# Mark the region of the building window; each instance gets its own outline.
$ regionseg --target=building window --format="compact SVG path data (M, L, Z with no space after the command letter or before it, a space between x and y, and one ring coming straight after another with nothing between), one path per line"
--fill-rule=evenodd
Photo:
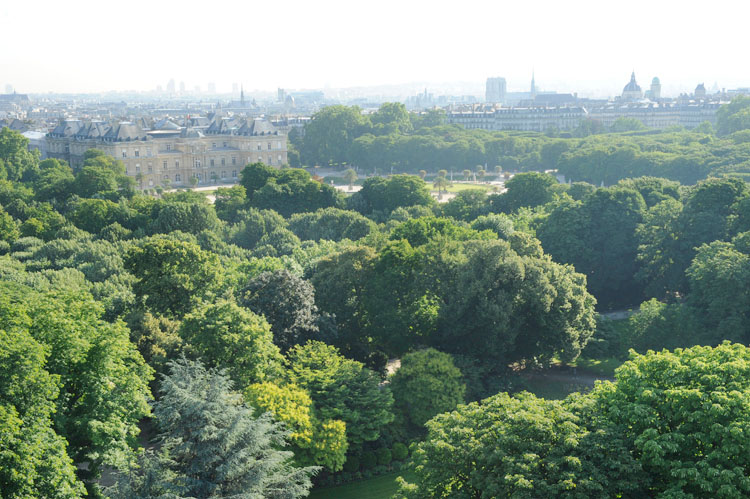
M141 169L140 166L136 166L136 173L140 173Z
M234 156L231 157L231 162L234 167L236 164L236 157Z
M146 153L147 157L151 157L152 155L151 148L147 148L146 151Z
M168 163L165 159L163 162L163 169L168 169Z
M180 164L179 160L175 160L175 167L177 170L180 166Z
M233 170L232 172L232 176L233 178L237 178L237 170Z
M201 167L201 163L200 159L195 159L194 161L194 165L196 168L200 168Z
M167 151L171 151L172 149L172 145L171 143L167 143L166 145L166 149Z
M212 157L210 160L210 166L213 167L215 166L214 161L214 160Z
M225 159L223 156L221 159L221 166L225 166L226 162L225 163Z
M212 148L216 149L214 148L216 148L216 143L212 143Z
M224 179L226 178L226 171L221 171L221 178Z
M227 143L226 141L222 143L222 147L226 148L227 147Z
M180 174L176 174L175 176L175 180L176 182L180 182L181 181L181 177Z
M277 154L277 159L280 163L282 159L282 156L279 154L278 156Z
M273 143L269 142L267 144L267 149L270 150L272 149L272 144Z
M134 153L134 157L139 157L139 149L135 149Z
M262 150L262 146L259 142L257 145L257 150L260 150L258 151Z
M122 149L122 158L127 158L127 151L126 149Z
M268 156L268 164L271 165L273 164L273 160L271 156Z
M153 173L153 167L152 163L148 163L148 173Z

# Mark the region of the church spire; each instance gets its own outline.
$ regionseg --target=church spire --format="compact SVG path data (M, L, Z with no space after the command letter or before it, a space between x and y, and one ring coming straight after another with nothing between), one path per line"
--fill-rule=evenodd
M532 70L532 76L530 90L530 94L532 99L535 98L536 94L535 76L535 72L536 71Z
M242 106L243 108L244 106L244 88L242 84L241 85L241 97L240 102Z

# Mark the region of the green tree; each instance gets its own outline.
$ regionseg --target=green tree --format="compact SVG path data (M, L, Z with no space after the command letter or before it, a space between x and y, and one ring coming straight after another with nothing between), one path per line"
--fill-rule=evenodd
M224 368L239 388L243 389L253 383L258 383L277 376L281 369L281 357L277 347L273 343L273 338L270 327L263 317L257 315L229 301L221 301L200 307L192 313L187 315L182 322L179 331L181 337L188 347L210 367Z
M427 349L407 354L401 360L401 366L391 378L390 386L393 393L395 409L401 412L404 419L414 427L420 428L437 414L454 410L460 404L464 402L464 396L466 389L461 372L454 364L451 355L432 349Z
M514 175L511 179L505 182L506 192L497 198L497 206L493 206L493 211L498 212L512 212L517 210L522 207L533 207L543 205L551 201L560 188L556 179L549 174L536 172L527 172Z
M412 485L402 480L398 498L454 497L461 498L488 497L510 497L525 498L548 497L574 498L585 497L644 497L643 478L634 460L624 449L616 434L604 434L588 430L572 404L542 399L525 392L515 397L502 392L481 402L458 407L454 412L439 415L427 423L428 433L426 440L419 444L412 457L416 479Z
M74 464L67 453L65 438L55 433L51 417L55 409L55 401L59 393L60 376L52 375L44 368L48 355L45 346L33 338L29 331L32 318L17 304L12 303L7 294L0 298L0 489L3 497L14 498L28 497L77 498L82 496L84 491L82 484L76 480Z
M319 420L340 420L346 423L347 440L352 448L357 447L364 442L377 440L385 426L393 420L392 406L393 398L389 389L380 387L380 378L372 371L364 367L362 363L343 357L335 347L316 341L311 341L306 344L293 347L288 354L288 368L287 375L290 382L306 390L313 400Z
M313 402L307 392L292 384L282 386L268 382L250 385L244 393L249 404L261 411L271 412L276 420L284 423L290 431L289 440L294 447L295 461L302 465L312 465L323 466L333 472L341 470L345 461L348 444L346 438L346 424L339 420L329 420L321 421L316 418Z
M289 229L302 240L311 240L318 241L322 240L339 241L343 239L358 240L375 231L376 225L370 220L356 212L334 208L326 208L311 212L295 214L289 219Z
M204 251L194 243L180 241L164 236L154 236L127 250L124 260L125 266L137 279L132 289L139 298L145 300L146 305L158 314L178 317L182 317L191 310L198 300L209 297L220 285L222 278L218 258L215 254Z
M369 129L369 119L362 114L360 108L355 106L349 107L337 105L335 106L327 106L314 114L310 122L305 127L305 132L301 151L303 163L308 164L344 164L348 162L354 139Z
M717 112L717 133L722 136L730 134L734 132L750 128L750 97L740 95L732 99L731 103L721 106Z
M107 492L112 498L153 497L154 491L144 487L144 474L154 467L163 478L159 493L170 487L179 492L179 497L226 497L243 495L249 497L285 497L294 498L306 496L311 486L310 477L319 469L314 467L299 468L292 465L292 452L281 449L287 445L288 434L267 413L256 417L253 410L243 404L240 395L232 392L232 383L222 371L206 370L200 363L183 360L172 362L169 375L163 379L160 399L155 403L154 413L161 432L160 437L163 442L164 456L162 460L147 459L148 465L121 475L118 483Z
M345 171L343 176L349 187L349 190L351 190L354 183L357 179L358 178L357 174L355 170L351 168L350 168Z
M274 343L284 351L317 336L319 332L319 315L315 302L313 285L285 269L275 271L264 272L253 278L240 290L240 303L257 314L262 314L271 325Z

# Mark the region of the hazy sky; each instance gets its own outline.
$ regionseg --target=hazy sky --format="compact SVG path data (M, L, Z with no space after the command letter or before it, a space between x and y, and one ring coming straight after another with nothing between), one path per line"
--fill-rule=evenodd
M243 83L246 90L262 90L364 86L421 82L483 82L489 76L506 76L509 91L527 89L532 68L536 70L537 84L544 89L608 95L620 93L634 68L641 87L647 87L654 75L660 77L666 94L693 89L698 82L725 87L750 86L750 67L747 63L747 21L750 15L749 0L704 2L656 0L586 1L430 0L318 1L133 0L114 2L99 0L8 0L0 3L0 23L4 40L0 56L0 85L11 84L20 92L86 92L110 90L150 90L172 78L186 83L188 89L214 81L219 92L229 91L233 82Z

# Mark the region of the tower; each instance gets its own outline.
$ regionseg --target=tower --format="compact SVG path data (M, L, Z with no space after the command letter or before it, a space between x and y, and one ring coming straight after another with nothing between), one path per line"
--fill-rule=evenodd
M244 88L241 84L240 99L240 101L241 107L245 107L244 94Z
M535 98L537 94L537 91L535 83L535 73L536 72L532 71L532 76L530 90L530 95L531 99Z
M486 82L486 91L485 98L487 103L500 103L504 102L506 95L506 82L505 78L499 77L492 78L488 78ZM427 91L425 88L425 96L427 95Z
M651 84L650 91L650 96L652 100L659 100L661 97L661 86L660 81L658 77L654 77Z

